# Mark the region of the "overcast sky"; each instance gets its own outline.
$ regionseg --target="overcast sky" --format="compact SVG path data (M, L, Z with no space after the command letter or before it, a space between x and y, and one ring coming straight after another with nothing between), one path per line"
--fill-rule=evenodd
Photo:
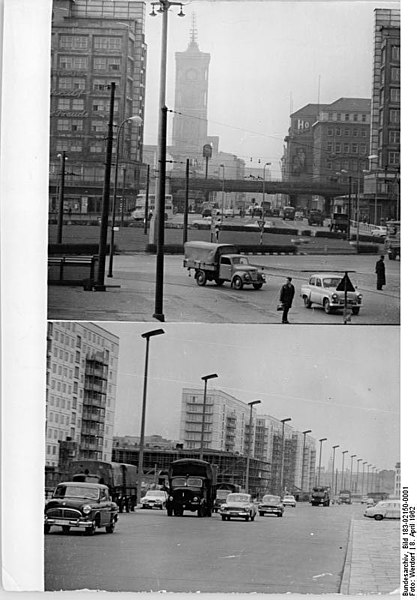
M283 143L289 127L289 115L309 103L331 103L341 97L371 98L373 49L374 8L399 8L399 2L357 0L353 2L338 0L321 2L315 0L311 2L270 0L192 0L184 3L185 18L177 18L178 6L170 9L168 31L167 107L174 109L175 53L185 51L189 43L193 12L195 16L200 51L210 53L208 108L208 134L220 136L220 150L235 154L247 161L251 159L272 162L272 176L279 176L279 160L282 156ZM162 18L150 18L147 5L145 27L148 50L145 118L145 144L156 144L159 95L160 52Z
M340 444L340 451L346 450L378 468L391 469L400 458L399 369L399 327L373 327L295 326L287 328L264 325L162 324L166 334L150 339L146 427L146 435L159 434L170 439L179 439L179 425L182 387L203 387L201 376L217 372L219 378L208 382L209 389L215 387L245 402L260 398L262 404L257 407L257 414L267 414L280 419L290 417L296 430L312 429L314 438L329 438L323 445L323 464L327 464L333 445ZM107 329L120 337L120 350L115 427L115 435L138 435L140 430L139 412L142 404L145 341L140 334L160 327L154 324L100 323Z

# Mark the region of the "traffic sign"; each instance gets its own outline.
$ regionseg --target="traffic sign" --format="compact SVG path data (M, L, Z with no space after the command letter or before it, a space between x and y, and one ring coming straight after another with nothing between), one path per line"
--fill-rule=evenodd
M349 277L347 271L344 276L336 288L336 291L347 291L354 292L355 288L352 283Z

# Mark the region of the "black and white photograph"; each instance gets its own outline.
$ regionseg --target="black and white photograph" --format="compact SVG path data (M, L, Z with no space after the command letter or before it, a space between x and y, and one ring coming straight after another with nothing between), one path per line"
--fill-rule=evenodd
M408 65L401 34L414 19L405 1L353 0L0 0L2 27L1 143L2 371L2 585L6 592L79 592L195 595L262 594L415 596L415 509L411 433L414 275L410 268L412 231L411 148L406 148L407 186L401 185L401 113L412 95L401 83L401 66ZM401 221L406 222L407 257L401 256Z

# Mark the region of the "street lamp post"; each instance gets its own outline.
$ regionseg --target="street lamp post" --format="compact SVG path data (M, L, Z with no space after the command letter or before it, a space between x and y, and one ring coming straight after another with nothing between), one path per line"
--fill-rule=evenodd
M350 456L352 457L351 458L350 481L350 490L352 494L353 492L353 459L358 455L354 454Z
M362 462L362 459L357 459L357 467L356 484L356 490L358 493L359 489L359 463Z
M200 454L199 456L200 460L203 460L204 438L205 415L206 408L207 386L207 381L211 379L217 378L219 376L214 373L209 375L203 376L201 378L204 382L203 404L202 421L201 439L200 444Z
M264 164L263 169L263 182L262 201L262 210L264 211L265 192L265 186L266 168L267 166L271 166L271 164L272 163L268 162Z
M143 460L144 450L145 428L146 407L147 389L148 368L149 350L149 346L150 338L165 333L164 329L157 329L141 334L142 338L146 339L145 363L144 370L143 396L142 403L141 425L140 432L138 467L137 494L137 505L139 506L141 499L141 493L143 474Z
M285 423L292 420L291 418L287 418L285 419L281 419L282 427L282 433L281 454L281 464L280 485L280 491L281 495L283 494L284 482L284 463L285 441Z
M342 470L341 485L340 489L343 490L344 488L344 468L345 454L349 452L346 450L342 452Z
M222 199L221 218L221 219L223 223L224 213L224 206L225 186L225 168L224 164L220 164L220 166L222 169Z
M246 472L245 485L246 493L249 493L249 480L250 458L251 453L252 433L252 416L253 406L262 402L259 400L255 400L247 404L250 406L249 431L248 442L248 448L246 466Z
M367 463L367 461L363 461L362 464L362 495L365 495L365 466Z
M319 461L318 478L317 485L319 488L320 484L321 466L322 448L322 443L325 441L327 441L327 438L322 438L320 439L319 440L320 445L319 456Z
M155 2L151 2L152 8L151 16L157 16L155 12L155 6L159 5L158 12L163 14L162 27L161 48L160 86L159 99L158 151L159 176L157 181L155 215L157 231L156 279L155 286L155 310L153 317L160 321L164 321L163 306L164 253L164 232L165 198L166 158L167 121L166 92L167 56L168 13L170 6L181 6L178 16L185 16L182 10L183 4L180 2L176 2L168 0L159 0Z
M141 117L137 115L126 118L122 121L118 127L116 138L116 152L115 165L114 188L112 211L112 221L110 239L110 249L109 260L108 277L113 277L113 267L114 245L114 235L116 214L117 198L118 171L119 155L119 147L120 135L123 128L124 124L130 121L139 123L140 126L143 122Z
M312 432L312 430L306 430L302 432L303 436L303 444L302 461L302 465L301 484L301 490L304 491L304 484L305 456L305 450L306 436L307 434Z
M367 493L368 494L371 489L370 484L370 470L372 466L373 465L368 464L367 467L367 475L366 479L367 487L366 485Z
M334 497L336 495L336 491L334 487L334 475L335 459L335 455L336 449L340 447L339 445L334 445L333 447L332 445L333 451L332 470L331 490Z
M64 203L64 197L65 175L65 163L67 159L66 152L64 151L57 156L61 158L60 188L59 189L58 217L57 222L57 244L61 244L62 242L63 223Z

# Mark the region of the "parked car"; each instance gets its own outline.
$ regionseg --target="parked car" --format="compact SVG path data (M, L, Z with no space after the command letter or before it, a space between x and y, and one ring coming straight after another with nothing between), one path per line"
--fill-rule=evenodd
M261 501L258 506L258 510L260 517L268 514L276 515L278 517L282 517L284 510L284 506L281 500L280 496L270 495L264 495Z
M318 210L311 210L308 216L308 225L310 226L314 225L323 226L324 220L324 216L322 212Z
M385 226L374 226L374 227L371 231L371 235L374 237L381 238L385 239L385 238L387 235L387 227Z
M145 495L141 500L141 509L150 508L158 508L162 510L166 508L166 501L168 496L166 492L162 490L148 490Z
M253 502L250 494L242 493L232 493L227 496L226 501L220 508L219 512L223 521L233 518L241 518L247 521L254 521L257 512L255 504Z
M375 506L367 507L364 512L364 516L372 518L376 520L381 520L385 518L396 519L400 519L401 513L401 504L400 500L393 499L389 499L378 502Z
M118 505L110 499L109 488L105 485L101 484L78 482L62 482L57 486L51 499L46 502L44 510L44 533L48 534L52 526L60 526L65 533L69 532L71 528L84 530L86 534L93 535L97 528L104 527L107 533L113 533L118 517Z
M294 496L292 495L284 495L282 502L284 506L291 506L295 508L296 506L296 501Z
M296 211L295 214L295 220L303 220L304 216L302 211Z
M301 285L301 294L306 308L310 308L315 304L322 307L327 314L339 309L343 309L345 302L345 291L337 289L343 278L340 273L314 273L310 278L307 284ZM353 315L358 315L362 305L363 295L356 290L347 292L347 307L352 310Z

